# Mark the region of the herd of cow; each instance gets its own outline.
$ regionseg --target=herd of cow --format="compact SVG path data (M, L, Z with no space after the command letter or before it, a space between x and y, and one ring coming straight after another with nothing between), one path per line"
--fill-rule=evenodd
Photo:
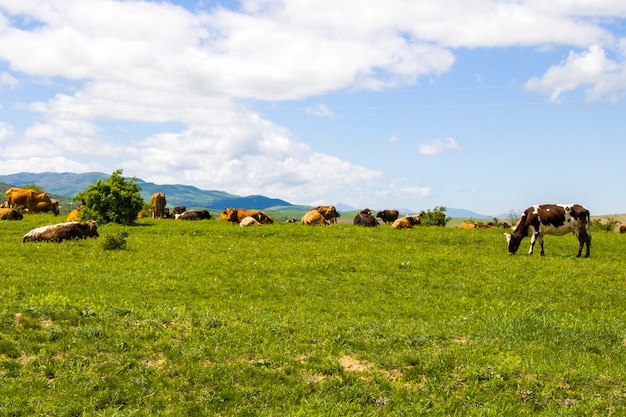
M538 239L541 247L541 255L544 255L543 235L559 236L572 233L579 239L578 258L586 247L585 257L589 257L591 244L590 213L586 208L578 204L545 204L531 206L523 212L516 225L512 227L512 233L504 233L507 243L508 252L512 255L516 253L523 238L530 236L530 247L528 254L532 254L535 243ZM51 211L55 216L59 214L58 202L43 192L13 187L6 191L6 201L0 208L0 220L22 220L24 210L30 213ZM59 241L78 238L98 237L97 227L95 221L80 222L75 220L77 211L72 211L67 222L37 228L30 231L23 237L23 242L42 241ZM378 218L395 229L409 229L420 224L420 215L409 215L399 218L398 210L381 210L373 217L371 210L366 208L357 213L352 224L368 227L379 226ZM150 204L152 218L171 218L185 220L212 219L208 210L188 210L181 206L174 207L171 214L167 208L165 195L160 192L152 194ZM273 219L264 211L233 208L227 208L219 214L219 219L239 224L242 227L274 223ZM336 222L341 215L333 205L314 207L299 220L303 225L329 225ZM626 227L620 227L620 232L626 232ZM288 221L297 223L297 218Z

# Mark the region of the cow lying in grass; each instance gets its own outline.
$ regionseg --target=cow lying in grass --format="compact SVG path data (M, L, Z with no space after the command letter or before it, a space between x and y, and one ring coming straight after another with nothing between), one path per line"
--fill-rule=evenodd
M23 216L20 210L13 208L0 208L0 220L22 220Z
M374 227L379 225L379 224L375 217L371 215L371 210L367 208L360 211L355 217L353 221L354 225L358 225L368 227Z
M98 237L96 222L92 220L85 222L69 222L45 226L34 229L25 234L23 238L23 242L31 242L42 241L59 242L64 240L77 239L84 239L90 237Z
M398 219L393 222L392 227L394 229L408 229L413 228L413 226L421 224L420 217L419 215L410 215L402 218Z

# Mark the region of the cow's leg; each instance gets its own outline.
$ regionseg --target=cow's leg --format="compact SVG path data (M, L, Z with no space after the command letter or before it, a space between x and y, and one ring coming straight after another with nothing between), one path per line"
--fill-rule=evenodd
M583 246L587 245L586 246L586 250L585 257L589 257L590 255L590 250L591 236L586 232L588 231L584 230L578 234L579 246L578 252L576 256L576 257L580 257L582 253Z
M539 233L533 233L531 236L530 246L529 250L528 255L532 255L533 253L534 246L538 236L539 236Z
M544 243L543 236L541 233L538 238L540 243L541 248L540 255L543 256L545 252L544 251Z

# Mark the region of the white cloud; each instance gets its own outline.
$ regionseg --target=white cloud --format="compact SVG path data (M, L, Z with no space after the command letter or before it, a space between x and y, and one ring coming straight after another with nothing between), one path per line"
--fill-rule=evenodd
M429 143L421 144L418 149L418 153L422 155L432 156L447 151L460 149L460 147L454 138L450 137L445 139L436 139Z
M615 94L626 87L626 63L617 63L607 57L604 49L597 45L591 45L589 49L581 53L570 52L566 60L557 65L550 67L541 78L533 78L527 82L525 88L529 90L550 95L551 100L558 100L562 93L577 89L582 85L590 86L587 92L588 98L596 100L607 97L615 99Z
M375 90L418 83L421 77L433 77L450 71L455 61L454 48L563 44L589 49L585 52L572 52L567 60L526 85L528 89L557 97L564 91L590 85L590 96L607 94L624 86L624 64L607 58L608 49L618 44L599 23L602 17L626 17L626 6L622 0L544 1L441 0L436 2L391 0L384 3L372 0L318 1L242 0L242 12L216 7L207 12L194 12L167 2L92 0L0 0L0 60L12 72L0 71L0 88L16 88L43 80L52 85L62 79L58 92L43 98L33 98L25 108L34 113L33 123L17 132L14 127L0 123L0 144L19 136L10 146L0 146L0 162L6 172L35 166L49 171L113 171L121 166L130 175L157 182L189 183L205 188L219 188L241 193L264 193L303 202L324 195L336 195L383 176L382 172L312 150L286 129L268 120L243 103L258 100L296 100L338 91ZM452 137L419 146L420 154L433 155L460 147ZM103 126L110 122L151 124L157 132L128 129L124 134L113 135ZM309 114L324 117L335 116L328 106L320 104L306 109ZM428 194L429 188L407 187L402 191L416 196ZM178 127L158 128L173 121ZM388 143L398 143L394 135Z
M306 111L307 114L322 117L326 117L333 118L334 116L333 112L326 106L322 104L317 104L319 105L311 106L307 107L305 111Z

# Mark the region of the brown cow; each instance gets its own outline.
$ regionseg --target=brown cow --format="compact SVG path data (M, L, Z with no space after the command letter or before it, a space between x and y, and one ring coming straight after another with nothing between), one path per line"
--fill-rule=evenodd
M399 218L399 214L398 210L389 210L385 209L387 210L378 211L376 216L377 218L381 218L384 222L385 224L390 223L392 223Z
M24 189L15 187L11 187L5 193L8 207L11 208L26 207L29 213L34 213L38 211L52 211L56 217L58 214L58 201L55 205L47 193L43 192L39 193L31 189Z
M397 220L393 222L392 227L392 228L397 229L409 229L414 227L412 226L419 225L421 222L419 216L420 215L414 215L410 216L406 216Z
M319 211L315 210L311 210L304 215L301 219L301 223L307 225L329 225L330 221L325 218Z
M585 258L590 256L591 235L590 228L590 213L586 208L578 204L567 205L559 204L546 204L542 205L535 205L525 210L518 221L512 233L505 233L509 254L514 255L518 249L523 238L527 236L531 236L530 248L528 254L532 255L535 242L539 240L541 247L540 255L544 255L543 236L546 234L560 236L571 233L577 236L579 243L579 249L576 256L580 257L584 246L586 246Z
M337 212L335 207L331 205L328 205L324 206L318 206L311 209L315 210L322 214L326 220L327 220L331 223L337 223L337 218L341 216L342 215L338 212Z
M59 242L63 240L74 239L84 239L90 237L98 237L97 227L95 221L90 220L86 222L69 222L45 226L34 229L25 234L23 238L23 242L31 242L42 241Z
M13 208L0 208L0 220L19 220L23 219L23 216L20 210Z
M164 193L160 192L155 192L151 197L151 214L153 219L157 218L164 218L165 214L164 210L166 205L166 199Z
M225 209L219 216L219 220L226 220L235 223L239 223L246 217L252 217L260 223L265 224L269 224L273 223L273 220L270 216L263 212L258 210L251 210L238 208L234 208L230 207Z
M371 210L367 208L360 211L355 217L353 221L353 225L359 225L369 227L374 227L379 225L379 224L375 217L371 215Z
M45 201L41 201L37 202L32 210L33 213L38 212L49 212L51 211L56 217L59 213L59 205L57 200L55 199L50 199L50 202Z
M619 232L622 233L626 233L626 224L621 224L619 227Z

